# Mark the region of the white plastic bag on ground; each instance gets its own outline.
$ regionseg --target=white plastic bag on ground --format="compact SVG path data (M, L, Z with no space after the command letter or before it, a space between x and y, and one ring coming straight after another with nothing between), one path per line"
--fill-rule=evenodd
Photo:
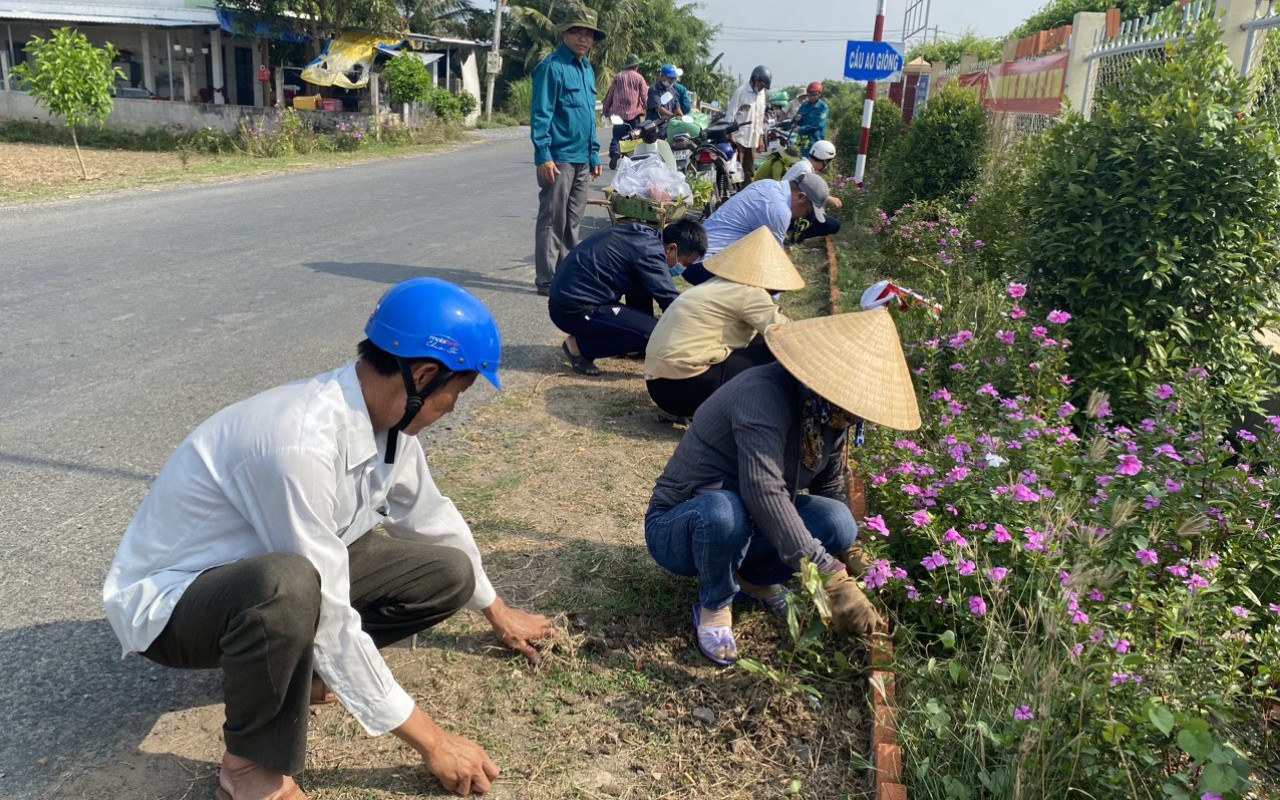
M624 158L620 162L611 184L618 193L628 196L642 196L660 202L672 200L690 200L692 193L683 175L669 166L661 158L645 158L636 160Z

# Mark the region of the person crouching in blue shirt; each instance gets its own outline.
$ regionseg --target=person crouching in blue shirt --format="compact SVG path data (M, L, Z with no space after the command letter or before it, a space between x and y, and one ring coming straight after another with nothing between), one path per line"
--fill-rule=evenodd
M664 310L679 296L673 279L683 268L701 259L707 248L707 236L700 223L682 219L660 230L638 223L622 224L595 234L569 253L550 286L549 313L552 323L568 335L561 347L575 372L587 375L600 375L594 359L643 353L656 323L652 304Z

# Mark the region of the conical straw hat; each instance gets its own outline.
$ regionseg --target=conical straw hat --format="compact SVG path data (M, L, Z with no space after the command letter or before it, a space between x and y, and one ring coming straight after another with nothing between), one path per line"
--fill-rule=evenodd
M903 430L914 430L921 425L915 391L896 327L888 309L879 309L808 319L770 327L764 334L768 345L781 364L802 383L830 402L869 421Z
M707 270L716 276L739 283L775 291L790 291L804 288L805 282L769 228L762 226L709 258L704 264Z

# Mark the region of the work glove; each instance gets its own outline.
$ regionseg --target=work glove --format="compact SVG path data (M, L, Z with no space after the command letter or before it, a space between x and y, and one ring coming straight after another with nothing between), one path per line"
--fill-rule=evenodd
M831 613L831 628L839 634L856 636L866 638L881 626L881 618L869 600L846 571L840 570L830 575L826 581L825 588Z
M866 554L860 541L856 541L848 548L835 556L845 564L848 574L856 579L861 579L872 564L872 559Z

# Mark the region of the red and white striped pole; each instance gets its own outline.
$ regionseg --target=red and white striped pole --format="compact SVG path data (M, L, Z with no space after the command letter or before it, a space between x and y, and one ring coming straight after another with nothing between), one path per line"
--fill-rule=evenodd
M865 172L866 161L869 148L870 136L873 113L877 90L876 80L867 82L862 121L862 128L855 170L854 180L857 185L861 186ZM874 29L873 41L878 42L883 41L887 0L878 0L876 17Z

